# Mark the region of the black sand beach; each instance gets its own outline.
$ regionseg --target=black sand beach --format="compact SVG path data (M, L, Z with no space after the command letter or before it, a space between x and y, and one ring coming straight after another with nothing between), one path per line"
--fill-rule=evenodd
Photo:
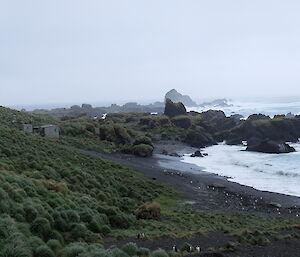
M117 153L112 154L87 151L80 151L86 154L105 158L113 161L117 163L131 167L141 172L149 179L157 181L177 190L184 202L191 204L191 208L201 211L211 213L224 213L231 214L242 213L259 215L265 217L274 217L297 218L300 216L300 198L276 193L260 191L250 187L227 181L226 178L202 171L198 166L184 163L180 161L181 157L175 157L158 154L162 149L166 149L171 153L175 152L179 155L189 152L193 152L195 149L176 142L167 142L161 145L156 145L156 153L150 158L143 158ZM278 241L272 240L270 244L264 247L254 246L245 246L241 248L237 248L234 252L228 250L218 253L210 253L205 251L191 256L236 256L251 257L258 256L281 257L300 256L300 239L282 240ZM142 241L135 238L129 238L115 242L108 242L104 243L104 247L110 247L121 246L128 242L134 242L141 247L146 247L152 250L160 248L170 251L173 244L181 245L188 241L193 245L200 245L205 249L209 246L220 247L230 240L230 236L226 234L218 232L214 232L204 236L198 236L191 238L166 239Z
M179 156L185 153L196 151L196 149L178 142L171 142L165 141L156 146L156 151L152 158L142 158L124 154L116 153L102 153L90 151L82 151L83 153L108 159L120 164L131 167L141 172L148 178L164 184L178 191L182 199L191 204L196 208L202 211L228 213L237 213L237 212L270 216L293 217L300 217L300 197L285 195L282 194L262 191L230 181L223 177L202 171L198 166L181 162L181 158L159 154L163 149L171 153L177 153Z

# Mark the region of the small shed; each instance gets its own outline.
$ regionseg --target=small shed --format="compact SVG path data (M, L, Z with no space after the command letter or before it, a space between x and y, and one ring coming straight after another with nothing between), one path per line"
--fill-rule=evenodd
M46 137L53 138L59 138L59 127L55 125L45 125L40 127L40 131L41 135Z
M32 124L23 124L23 131L26 133L33 133L33 128Z
M100 128L95 128L95 135L100 135Z

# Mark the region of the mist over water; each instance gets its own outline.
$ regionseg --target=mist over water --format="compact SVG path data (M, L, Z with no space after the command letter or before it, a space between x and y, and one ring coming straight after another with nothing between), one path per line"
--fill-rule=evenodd
M245 118L252 114L257 114L259 113L271 116L272 117L277 114L284 114L291 113L295 115L300 114L300 97L278 97L276 98L267 98L237 99L239 98L229 100L228 103L231 106L225 107L216 106L194 107L188 108L189 111L193 110L200 112L205 111L211 109L224 111L227 116L235 114L242 114Z

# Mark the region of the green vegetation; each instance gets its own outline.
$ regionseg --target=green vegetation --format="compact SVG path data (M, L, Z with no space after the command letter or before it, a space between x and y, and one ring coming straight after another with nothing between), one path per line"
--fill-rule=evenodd
M61 138L61 142L65 144L70 144L76 147L91 150L101 150L106 149L110 151L117 149L120 149L131 144L135 137L134 131L130 130L116 124L111 123L105 123L102 119L98 120L95 120L87 116L82 116L84 117L68 119L66 120L62 119L59 123L61 130L62 137Z
M177 116L173 118L171 119L173 120L171 120L174 125L181 128L186 129L190 128L192 124L191 118L185 115L179 115L181 116Z
M42 115L31 115L25 112L21 112L12 110L8 108L2 107L0 106L0 123L2 127L16 128L20 129L23 123L24 124L30 124L37 125L46 124L54 122L54 119L50 117Z
M151 156L153 151L153 147L149 145L144 144L140 144L138 145L134 145L132 148L132 152L136 155L142 157L147 157Z
M122 249L128 256L133 257L131 256L136 256L138 251L138 248L136 244L134 243L129 243L125 244L122 248Z
M122 121L121 115L110 115L111 120L105 121L101 119L98 121L86 116L76 119L75 118L61 121L60 123L62 135L60 142L67 145L71 145L80 148L91 150L110 151L114 151L116 150L142 157L148 157L152 155L153 147L151 138L145 136L141 133L125 127L120 123L114 123Z
M0 235L0 247L4 252L24 250L24 257L35 247L31 248L31 241L39 240L37 252L50 256L53 251L65 246L72 242L84 241L88 243L101 242L104 236L118 237L118 229L134 232L138 222L133 214L133 210L144 203L151 201L159 195L168 191L160 186L144 180L135 172L125 167L97 158L88 157L65 148L55 141L32 134L24 134L19 128L6 122L0 128ZM26 118L26 114L15 112L5 109L6 115L2 115L2 121L8 120L16 114ZM17 237L12 248L5 248L13 237ZM5 256L11 256L8 252Z
M145 113L120 113L108 114L105 119L95 119L88 116L84 116L77 118L63 118L58 122L61 128L62 136L60 140L63 144L72 145L78 148L93 150L119 151L140 156L147 157L151 155L153 150L149 146L153 147L153 142L160 140L175 140L187 143L192 146L202 147L215 144L221 131L231 128L236 125L234 119L228 118L221 111L209 111L202 113L193 112L189 113L184 112L174 116L160 115L152 115Z
M297 142L300 135L299 129L300 127L300 120L299 115L292 119L285 118L281 116L278 116L272 119L263 115L252 115L245 121L238 126L233 127L220 133L223 138L230 140L234 139L239 141L248 140L254 137L256 138L267 139L282 142L280 141L289 142Z
M137 209L136 209L134 213L137 218L140 219L159 219L161 214L161 208L159 204L154 202L152 203L148 203L141 206Z
M73 257L107 256L116 257L141 256L166 257L167 253L161 249L151 253L148 249L140 248L133 244L124 245L122 249L103 249L101 244L106 237L115 240L135 236L142 231L150 238L161 238L190 237L216 231L222 231L231 235L240 243L263 245L267 244L270 236L278 236L282 230L296 229L300 227L299 221L294 219L272 218L238 214L233 215L201 213L182 203L174 191L146 179L135 171L103 159L90 157L71 150L69 146L84 148L90 144L100 149L122 149L141 146L152 147L152 141L165 127L174 132L189 133L164 116L156 117L139 115L137 119L133 114L123 114L113 118L118 120L117 124L109 118L104 121L83 117L76 119L55 120L48 118L0 108L0 257L20 257L46 256ZM38 125L49 123L59 124L62 129L62 138L58 141L31 134L26 134L20 130L20 124L27 122ZM149 128L141 120L145 118L156 124L164 124L154 128ZM192 126L199 121L199 117L189 116ZM120 121L125 121L122 127Z
M159 249L155 251L149 256L152 257L168 257L168 256L167 252L161 249Z

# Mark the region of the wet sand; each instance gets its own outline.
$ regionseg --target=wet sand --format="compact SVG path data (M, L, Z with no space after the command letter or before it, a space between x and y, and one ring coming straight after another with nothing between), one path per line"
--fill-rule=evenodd
M193 208L206 212L235 213L239 212L243 213L252 214L300 218L300 198L295 196L291 196L275 193L262 191L233 182L229 181L224 177L205 172L198 166L181 162L181 157L176 157L159 154L162 149L166 150L170 153L176 152L179 156L185 153L194 151L195 149L178 142L166 142L156 146L156 150L152 158L143 158L125 154L117 153L103 153L81 150L81 152L90 155L105 158L115 162L135 169L144 174L146 178L159 182L176 190L184 201L192 204ZM204 157L194 157L197 158L206 158Z

